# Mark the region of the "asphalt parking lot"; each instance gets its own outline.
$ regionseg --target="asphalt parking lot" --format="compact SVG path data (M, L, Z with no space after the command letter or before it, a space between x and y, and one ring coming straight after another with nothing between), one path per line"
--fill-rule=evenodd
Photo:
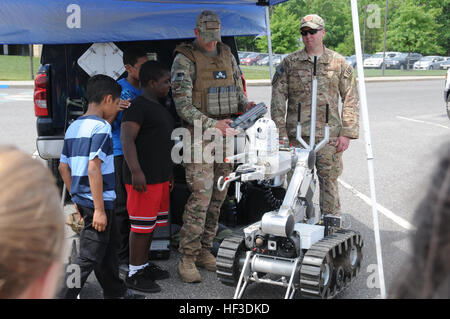
M413 216L417 206L423 198L431 174L437 161L440 147L445 143L450 142L449 135L450 124L446 114L442 97L443 81L438 80L416 81L367 83L368 104L374 157L375 179L383 256L383 263L386 285L388 292L411 252L410 238L414 233L414 221ZM352 286L337 297L339 299L372 299L379 298L379 289L369 283L377 262L375 251L364 135L361 127L361 138L351 142L349 150L344 153L344 172L340 179L340 189L342 209L352 227L361 233L365 242L363 263L360 274ZM35 141L36 137L35 122L32 101L32 89L1 89L0 94L0 143L12 143L31 155L36 155ZM223 285L218 281L215 274L201 270L203 281L199 284L183 284L177 275L178 252L172 249L170 259L155 262L171 272L171 278L160 282L162 289L160 293L147 295L151 299L228 299L233 297L234 289ZM283 289L262 284L251 284L243 297L250 299L278 299L285 295ZM270 104L270 87L248 87L249 97L257 102L263 101ZM91 276L81 294L81 298L101 298L101 290L95 278ZM69 228L66 236L69 247L72 239L76 239ZM69 213L74 210L71 205L66 205L65 212Z

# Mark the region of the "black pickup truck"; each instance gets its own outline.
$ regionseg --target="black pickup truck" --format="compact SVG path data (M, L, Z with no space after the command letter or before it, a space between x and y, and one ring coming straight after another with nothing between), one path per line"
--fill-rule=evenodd
M87 82L90 77L88 73L79 65L78 61L85 52L90 49L93 43L84 44L43 45L42 53L40 61L41 65L35 78L34 101L34 108L36 117L37 137L37 149L40 157L44 159L54 175L62 193L63 182L58 170L59 160L63 145L65 132L70 123L85 112L87 108L86 89ZM179 39L173 40L136 41L132 42L113 42L122 52L133 47L139 47L146 51L150 59L155 59L164 64L170 69L174 58L173 51L179 43L194 39ZM182 224L181 218L185 203L189 195L186 185L183 165L179 164L174 166L175 188L171 196L171 214L172 222ZM238 64L239 62L235 38L231 37L222 37L222 42L230 46ZM162 101L174 115L176 123L180 124L177 117L173 101L170 94L166 101ZM70 202L70 195L66 192L66 202ZM126 77L128 73L124 72L117 79ZM244 76L242 77L245 92L246 88Z
M85 44L43 45L40 67L35 78L34 101L35 114L37 118L36 122L37 132L37 149L41 157L46 160L56 178L60 187L62 187L62 180L58 171L59 159L62 149L65 131L70 123L79 116L84 113L87 107L86 92L86 83L90 76L78 63L79 58L91 47L92 43ZM139 47L148 52L149 57L155 59L164 64L170 69L173 61L173 51L177 44L191 39L177 40L138 41L134 42L117 42L113 43L123 52L132 47ZM238 53L234 37L223 37L222 41L230 47L238 62ZM170 96L165 103L173 112L174 106ZM118 79L126 77L125 71Z

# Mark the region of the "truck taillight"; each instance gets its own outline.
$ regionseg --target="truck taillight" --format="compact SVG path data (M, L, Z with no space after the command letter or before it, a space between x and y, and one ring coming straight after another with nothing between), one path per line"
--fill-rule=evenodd
M34 103L35 115L39 117L46 116L48 116L47 99L47 74L45 73L38 73L36 76L35 80L34 99Z
M248 97L247 92L247 87L245 78L243 74L241 76L243 88L244 93L246 97Z

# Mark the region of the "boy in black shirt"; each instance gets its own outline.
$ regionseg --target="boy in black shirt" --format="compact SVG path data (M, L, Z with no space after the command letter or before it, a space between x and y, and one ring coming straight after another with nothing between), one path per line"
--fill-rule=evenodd
M174 127L173 118L166 108L159 103L158 99L167 95L170 88L170 71L160 64L154 61L148 61L142 65L139 74L142 91L142 95L133 100L130 107L124 111L121 126L121 139L125 160L123 168L125 186L127 191L127 208L130 218L131 229L130 236L130 258L129 273L125 281L129 288L146 292L158 292L162 289L153 280L169 278L169 273L148 261L153 230L156 226L167 226L171 175L172 167L171 153L172 145L171 134Z

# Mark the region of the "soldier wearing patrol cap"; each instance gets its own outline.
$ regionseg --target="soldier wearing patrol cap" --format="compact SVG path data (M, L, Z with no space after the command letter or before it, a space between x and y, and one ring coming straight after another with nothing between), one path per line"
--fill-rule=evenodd
M311 14L302 18L300 24L300 30L305 48L295 52L286 57L278 67L272 81L271 116L279 129L280 138L288 138L290 143L298 147L299 143L296 139L296 130L298 106L301 102L301 114L302 136L308 143L310 131L310 113L312 89L312 81L314 56L318 57L317 62L317 79L318 83L316 129L316 141L323 138L325 122L326 104L329 104L329 115L330 137L329 143L317 153L316 166L320 184L320 206L323 214L331 214L339 216L341 212L337 180L343 171L342 158L343 152L348 148L350 140L359 138L359 98L353 69L340 54L326 48L323 44L323 39L326 33L324 20L316 14ZM342 101L342 111L339 113L339 97Z
M177 111L186 128L194 135L194 121L201 124L203 130L217 128L224 137L238 133L227 125L232 122L230 118L233 113L242 112L251 107L254 103L248 101L243 91L240 69L229 47L221 42L221 37L220 33L221 23L217 14L211 11L204 11L198 15L194 31L196 38L192 43L184 43L177 47L174 52L175 56L171 71L172 93ZM215 162L210 164L203 161L197 164L191 159L190 163L184 162L187 184L191 194L186 204L183 216L183 224L180 234L179 250L181 257L178 267L179 274L182 280L189 283L201 281L201 276L196 266L212 271L216 271L216 260L210 251L217 229L220 209L225 198L227 190L220 192L217 188L217 181L219 177L228 175L232 170L231 164ZM200 146L204 149L206 144L211 141L200 141L201 145L194 143L186 144L192 141L184 141L184 148L191 147L191 154Z

